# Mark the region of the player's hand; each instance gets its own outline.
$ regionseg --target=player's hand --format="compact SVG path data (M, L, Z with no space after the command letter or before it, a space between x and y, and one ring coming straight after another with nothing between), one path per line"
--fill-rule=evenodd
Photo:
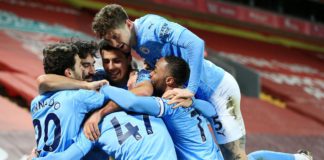
M84 125L84 133L87 138L92 141L97 140L100 136L100 131L98 127L99 122L100 122L102 117L100 113L100 110L99 110L95 112L94 112L86 121Z
M173 101L172 103L176 103L176 105L172 107L173 109L175 108L182 107L186 107L184 108L190 107L193 103L193 102L192 98L180 98L178 99Z
M33 148L30 154L30 156L29 154L27 160L32 160L33 158L37 158L38 156L38 154L36 148Z
M166 99L172 99L168 102L171 104L178 102L180 99L180 102L182 97L184 99L193 97L194 95L190 90L186 89L175 88L171 90L165 92L162 97Z
M136 81L138 76L137 71L132 71L129 76L129 79L127 83L128 90L130 90L136 86Z
M87 82L87 89L92 90L98 90L103 86L107 84L108 84L110 83L106 80L101 80L99 81Z

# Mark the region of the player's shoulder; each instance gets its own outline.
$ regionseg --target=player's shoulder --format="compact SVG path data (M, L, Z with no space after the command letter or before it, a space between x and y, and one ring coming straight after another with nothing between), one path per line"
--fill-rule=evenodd
M163 102L163 110L164 108L163 113L164 117L168 117L172 119L176 119L182 117L186 115L192 110L194 109L191 107L186 107L188 108L182 107L181 106L179 107L175 108L173 107L177 104L169 104L167 103L171 100L166 99L162 99L161 97L161 101Z
M78 89L79 90L75 90L73 97L68 97L72 99L73 99L73 106L80 108L86 109L87 113L88 112L91 110L101 107L104 103L104 95L92 90ZM83 112L85 110L80 109L80 111L82 111Z
M154 14L148 14L140 18L142 20L153 20L166 19L164 17Z
M82 89L78 89L77 91L76 89L74 93L77 98L82 100L93 97L94 96L98 96L103 95L98 92L93 90Z
M187 107L180 107L182 106L174 108L173 108L176 104L177 106L177 103L169 104L167 103L171 100L167 99L161 98L162 102L163 102L164 106L170 108L174 110L182 110L186 111L191 110L193 109L193 105L195 104L194 102L191 106ZM209 103L207 102L203 101L206 103ZM204 100L199 100L202 101Z
M30 107L31 111L40 103L38 102L42 102L49 98L50 98L54 95L60 91L52 91L50 92L46 92L37 96L31 101L31 105Z
M163 107L171 108L176 105L174 104L169 104L167 103L171 100L168 99L156 97L158 98L158 101L160 101L161 105L165 106Z
M31 102L30 107L30 111L32 114L35 113L37 108L38 108L38 104L43 101L45 100L43 99L47 98L42 94L43 95L39 95L34 98Z
M142 28L141 26L142 29L143 27L144 26L147 26L149 30L152 29L154 29L161 24L165 23L166 21L166 19L158 15L151 14L147 14L149 15L146 15L136 20L136 24L137 23L141 24ZM145 29L147 27L144 27Z
M95 96L100 95L101 94L97 92L92 90L80 89L75 89L73 90L62 90L55 93L53 94L56 94L51 96L65 101L84 101Z
M65 100L71 100L68 98L66 98L66 95L61 95L65 92L61 91L49 91L51 92L46 92L35 97L32 101L30 107L31 114L33 115L39 112L40 111L41 113L44 109L42 108L45 108L52 107L56 102L61 101L62 101L64 97Z
M58 94L56 95L59 96L63 98L71 98L69 97L77 98L81 98L91 95L96 94L96 91L83 89L75 89L71 90L62 90L54 94Z
M83 89L75 89L71 90L65 90L66 93L71 94L69 93L73 94L77 94L90 93L97 93L97 92L93 90Z

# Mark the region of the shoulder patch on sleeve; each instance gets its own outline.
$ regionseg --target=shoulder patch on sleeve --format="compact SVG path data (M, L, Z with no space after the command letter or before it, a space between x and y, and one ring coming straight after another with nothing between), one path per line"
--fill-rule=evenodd
M169 27L167 23L164 23L162 26L162 27L159 34L159 38L160 38L162 42L166 42L167 40L168 37L169 39L171 29Z

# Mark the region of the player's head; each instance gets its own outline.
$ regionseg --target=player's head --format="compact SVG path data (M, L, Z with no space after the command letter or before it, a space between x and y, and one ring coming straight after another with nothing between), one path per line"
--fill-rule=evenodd
M73 42L70 42L77 47L79 51L78 54L81 59L81 64L84 70L84 80L88 81L89 82L93 81L93 77L95 74L95 58L98 56L96 54L98 50L98 47L96 43L92 41L77 41Z
M119 49L126 53L131 51L131 38L133 26L133 21L129 20L128 16L126 12L123 8L122 6L115 4L110 4L101 9L96 15L92 23L92 28L95 33L101 38L105 39L111 46Z
M178 57L172 56L168 56L162 58L158 60L155 66L155 68L151 73L151 81L153 85L155 92L159 96L163 94L166 90L168 88L177 88L181 87L188 81L190 73L190 69L188 64L182 59Z
M78 49L75 45L66 43L57 43L55 44L51 44L44 48L43 50L43 54L44 58L43 59L44 70L46 74L53 74L62 75L71 78L79 80L84 80L84 72L81 65L81 60L78 55Z
M99 44L99 49L101 56L102 60L102 64L106 73L107 73L108 77L107 77L109 82L113 85L122 85L126 84L129 77L129 75L132 69L131 64L132 58L130 54L131 53L125 53L121 51L118 49L111 47L106 40L102 40Z

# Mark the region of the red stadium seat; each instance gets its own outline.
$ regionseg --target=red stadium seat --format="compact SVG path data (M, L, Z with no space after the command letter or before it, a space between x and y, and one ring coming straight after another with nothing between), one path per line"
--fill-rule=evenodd
M30 103L33 98L38 95L36 84L35 80L34 80L31 78L30 77L20 73L15 73L13 74L9 72L4 71L0 71L0 83L6 90L10 96L20 96L29 103ZM23 81L22 79L23 77Z

